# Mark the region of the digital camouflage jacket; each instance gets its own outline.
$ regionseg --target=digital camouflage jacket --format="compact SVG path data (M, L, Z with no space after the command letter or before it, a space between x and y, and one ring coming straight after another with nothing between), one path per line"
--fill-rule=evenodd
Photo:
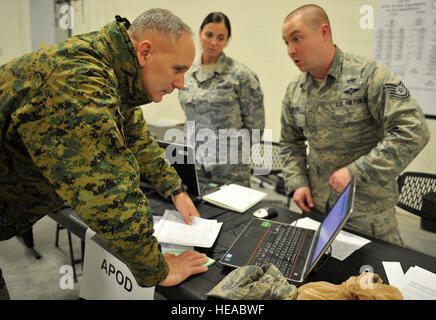
M125 25L114 21L104 26L101 30L73 37L60 44L51 46L15 59L0 67L0 240L4 240L24 231L45 215L58 212L66 202L90 226L130 268L139 286L153 286L165 278L168 272L168 268L158 247L157 239L153 235L153 219L148 200L140 189L140 177L150 182L166 198L180 184L180 179L173 168L166 163L162 152L149 132L140 105L151 102L142 85L141 70L133 45L128 36Z

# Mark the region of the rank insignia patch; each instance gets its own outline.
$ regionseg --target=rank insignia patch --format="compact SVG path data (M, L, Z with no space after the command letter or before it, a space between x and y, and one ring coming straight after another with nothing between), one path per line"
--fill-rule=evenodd
M385 84L385 87L391 97L392 98L403 99L403 100L408 98L410 96L410 92L409 91L401 81L400 80L399 84Z

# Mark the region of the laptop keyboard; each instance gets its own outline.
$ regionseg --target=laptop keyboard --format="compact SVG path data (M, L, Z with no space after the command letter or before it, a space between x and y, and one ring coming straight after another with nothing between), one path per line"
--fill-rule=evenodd
M260 266L271 263L277 267L286 278L299 278L300 275L304 266L304 259L299 259L303 243L307 236L308 230L289 226L290 225L273 224L258 248L248 263L248 264Z

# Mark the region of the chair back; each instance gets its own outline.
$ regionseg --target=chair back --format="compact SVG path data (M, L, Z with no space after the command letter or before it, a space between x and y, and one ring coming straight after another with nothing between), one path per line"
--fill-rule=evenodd
M409 212L430 220L436 221L436 206L429 205L429 201L432 201L429 196L436 195L436 175L434 174L415 172L404 172L398 179L399 192L400 194L397 206ZM427 201L427 203L423 202Z
M280 154L281 148L279 143L268 141L261 141L260 143L256 143L252 145L251 151L251 169L260 172L264 171L267 174L276 174L280 173L283 167L279 156Z

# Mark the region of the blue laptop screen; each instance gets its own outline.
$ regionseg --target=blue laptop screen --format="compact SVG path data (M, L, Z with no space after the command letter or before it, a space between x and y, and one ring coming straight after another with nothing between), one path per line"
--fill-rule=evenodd
M342 223L347 214L347 210L348 200L351 186L351 182L344 191L321 225L321 229L319 234L314 252L312 258L311 265L312 265L321 252L335 232Z

